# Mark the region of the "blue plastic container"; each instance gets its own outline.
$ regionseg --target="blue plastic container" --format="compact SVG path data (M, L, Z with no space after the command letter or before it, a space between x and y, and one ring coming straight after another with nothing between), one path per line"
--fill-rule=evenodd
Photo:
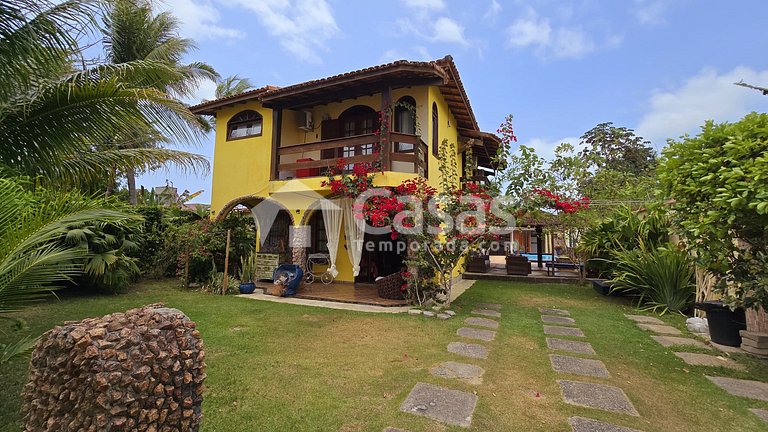
M292 264L283 264L278 266L273 273L273 280L275 281L279 279L283 276L287 276L287 281L285 284L285 289L282 295L285 296L291 296L296 294L298 286L301 282L303 277L303 271L300 266Z
M254 292L256 287L254 282L247 282L245 283L241 283L239 286L239 290L241 294L250 294Z

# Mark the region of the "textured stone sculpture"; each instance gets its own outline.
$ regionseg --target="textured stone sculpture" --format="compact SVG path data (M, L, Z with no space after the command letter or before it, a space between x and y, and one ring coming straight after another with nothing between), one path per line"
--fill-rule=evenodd
M23 393L26 431L197 431L200 423L203 385L205 370L203 345L194 323L180 311L155 304L136 309L58 326L42 336L31 357L29 379Z

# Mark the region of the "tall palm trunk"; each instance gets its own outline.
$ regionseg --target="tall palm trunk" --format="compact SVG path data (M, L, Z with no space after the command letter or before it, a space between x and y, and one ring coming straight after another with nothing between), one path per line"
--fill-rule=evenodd
M136 179L135 169L130 169L126 171L128 194L129 205L137 205Z

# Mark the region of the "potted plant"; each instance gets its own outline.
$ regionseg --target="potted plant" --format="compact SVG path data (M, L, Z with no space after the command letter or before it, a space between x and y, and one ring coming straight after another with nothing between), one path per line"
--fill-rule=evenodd
M469 255L466 262L466 271L476 273L487 273L490 269L490 259L489 255L486 251L482 249L477 249L479 250L472 251Z
M241 257L240 264L240 281L239 289L241 294L250 294L254 292L256 287L254 282L255 260L255 255L252 253L247 256Z

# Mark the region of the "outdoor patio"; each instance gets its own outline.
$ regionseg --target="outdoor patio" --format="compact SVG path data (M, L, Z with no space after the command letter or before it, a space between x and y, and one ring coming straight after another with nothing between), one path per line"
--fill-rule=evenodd
M531 262L531 274L527 275L510 275L506 273L505 256L490 256L490 270L484 273L469 272L463 273L463 278L471 280L495 280L514 281L534 283L555 283L578 284L580 280L578 271L574 269L555 269L554 275L551 270L548 275L546 268L539 268L535 261ZM592 280L588 278L584 280Z
M386 299L379 297L376 286L371 284L356 284L335 282L325 285L318 281L312 284L301 284L295 298L355 304L388 307L399 307L408 305L405 300L396 300ZM267 289L272 283L267 282L257 282L257 288Z

